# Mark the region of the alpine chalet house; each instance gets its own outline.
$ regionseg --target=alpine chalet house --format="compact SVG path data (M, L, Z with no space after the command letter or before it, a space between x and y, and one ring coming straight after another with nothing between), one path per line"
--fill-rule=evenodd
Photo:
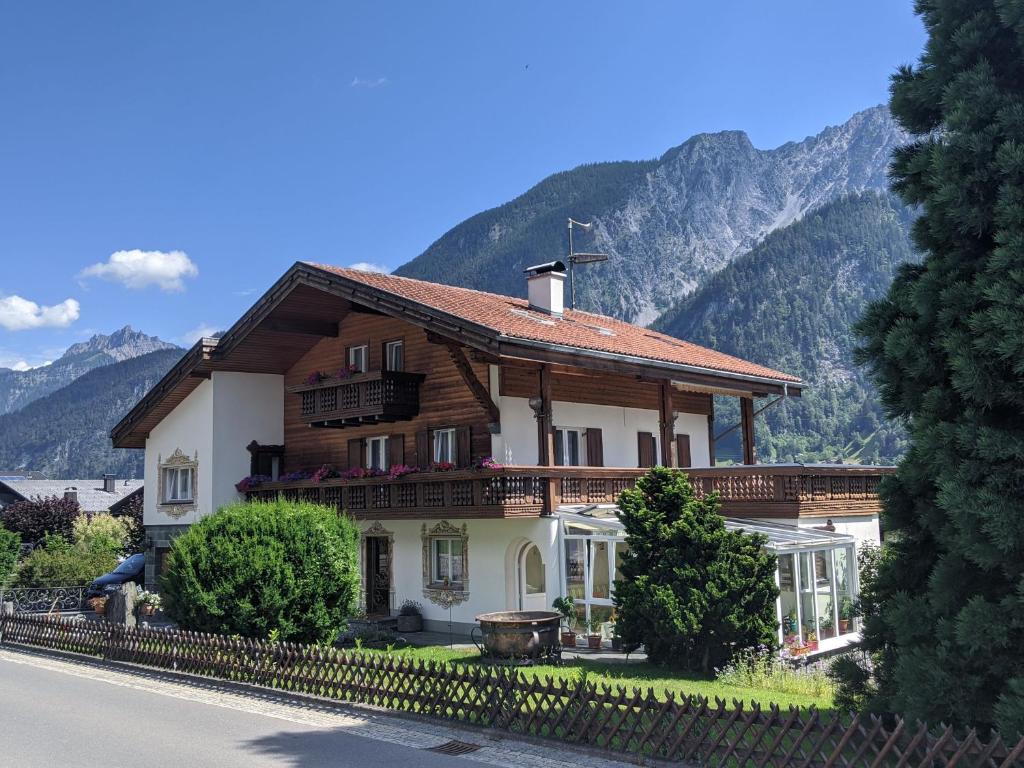
M528 301L394 276L298 262L220 339L201 339L111 432L116 447L145 448L145 522L150 543L146 582L154 584L175 533L243 495L253 499L308 499L333 506L360 521L364 608L370 616L388 616L406 599L423 603L427 628L468 632L478 613L509 609L547 609L560 594L574 597L581 618L611 620L613 581L626 542L614 510L617 496L654 464L686 468L699 493L719 492L728 525L763 532L780 558L779 639L796 652L826 650L848 641L855 629L849 612L857 589L855 550L859 542L879 540L877 485L882 469L851 466L758 465L754 459L754 397L799 397L803 384L795 377L604 316L563 308L564 267L559 261L529 270ZM740 398L744 465L715 467L713 394Z

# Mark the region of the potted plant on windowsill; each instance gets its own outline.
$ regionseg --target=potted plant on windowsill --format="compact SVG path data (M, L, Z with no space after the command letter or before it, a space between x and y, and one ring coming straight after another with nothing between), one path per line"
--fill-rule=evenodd
M396 630L401 633L412 633L422 631L423 627L422 606L417 602L410 600L406 600L401 604L397 618Z
M587 636L588 647L592 650L600 650L602 646L602 639L601 630L603 622L597 618L593 618L588 622L589 632Z
M851 597L846 596L841 599L839 609L839 635L848 634L851 630L852 621L855 611L855 603Z
M575 647L576 643L576 635L573 629L577 620L575 603L570 597L562 596L557 598L553 601L552 606L555 610L561 614L564 627L561 632L561 645L565 647Z

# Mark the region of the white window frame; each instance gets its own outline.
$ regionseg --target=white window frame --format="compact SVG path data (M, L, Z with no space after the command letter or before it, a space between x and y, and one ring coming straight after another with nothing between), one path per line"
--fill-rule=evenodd
M448 582L449 587L458 589L462 587L465 577L465 550L464 541L461 536L436 536L431 538L430 546L431 554L431 578L433 584L443 584L445 578L441 571L440 565L442 557L447 559L449 577ZM451 577L456 560L458 564L460 578L456 580ZM451 551L455 543L460 551L456 555ZM442 552L443 547L446 551Z
M616 562L617 547L625 546L627 542L624 536L595 534L590 535L565 532L561 538L561 556L566 566L562 574L562 586L564 594L568 594L567 566L568 550L567 542L579 540L583 542L584 558L584 598L574 598L575 605L583 606L585 619L589 622L591 618L591 606L614 606L615 581L617 577ZM604 541L607 545L605 555L607 559L609 579L609 598L598 598L593 596L593 578L594 562L598 552L595 544Z
M165 466L161 468L163 497L160 502L163 504L193 504L195 500L195 469L191 466ZM180 489L185 486L189 492L183 497L180 492L172 495L171 488Z
M456 463L457 452L456 431L455 427L448 427L433 430L431 434L431 455L433 463L438 463L447 462L452 464ZM446 439L439 439L443 437Z
M582 466L586 464L586 447L584 437L585 429L578 427L569 427L555 426L556 437L554 442L556 452L558 448L557 433L561 433L561 456L555 456L555 464L561 466ZM570 461L570 442L574 443L576 447L577 459L575 463Z
M356 366L356 372L363 373L368 370L369 355L368 354L369 347L366 344L349 347L347 353L348 366Z
M366 438L365 468L386 471L390 468L389 443L389 437L385 435ZM373 458L375 449L379 450L380 461L379 465L375 466Z
M385 342L384 347L385 368L389 371L404 371L404 340L393 340ZM394 360L395 350L397 350L398 364L396 365Z

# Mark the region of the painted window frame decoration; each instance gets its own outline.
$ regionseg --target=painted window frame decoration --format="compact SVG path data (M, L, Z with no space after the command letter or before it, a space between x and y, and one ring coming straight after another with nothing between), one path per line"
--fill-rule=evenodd
M158 454L158 510L175 519L180 518L197 510L198 482L198 452L191 458L177 447L174 452L165 460ZM191 500L167 500L167 470L176 471L189 470L191 477Z
M465 602L469 597L469 556L467 527L465 523L459 529L443 519L430 528L424 523L421 528L422 548L422 560L423 596L431 602L445 608ZM461 540L462 581L458 583L445 583L435 579L435 542L442 540Z

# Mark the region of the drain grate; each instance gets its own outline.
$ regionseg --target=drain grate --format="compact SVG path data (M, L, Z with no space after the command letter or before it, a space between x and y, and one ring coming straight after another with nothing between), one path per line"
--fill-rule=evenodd
M454 756L462 755L474 752L482 748L481 746L456 740L452 740L434 747L427 748L426 751L430 751L442 754Z

